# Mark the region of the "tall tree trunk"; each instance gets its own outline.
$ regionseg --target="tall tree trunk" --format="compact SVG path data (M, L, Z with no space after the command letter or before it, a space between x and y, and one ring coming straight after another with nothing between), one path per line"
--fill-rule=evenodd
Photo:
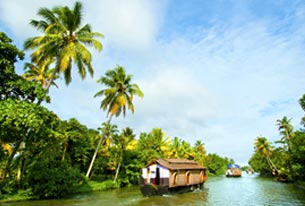
M287 138L286 136L286 141L288 149L288 153L291 154L290 141L290 136L287 130L285 129L286 134Z
M22 156L25 151L24 152L25 147L25 143L23 141L20 145L21 150L23 150L20 154L19 166L18 167L16 179L19 185L21 178L22 171L23 161L23 156Z
M105 134L102 134L99 141L97 146L96 148L93 156L89 167L86 174L86 177L89 177L90 173L92 169L93 164L97 155L99 149ZM111 115L108 121L109 124L111 121Z
M65 142L64 147L64 148L62 156L62 161L66 160L65 159L65 156L67 148L67 144Z
M115 183L117 180L118 176L121 165L121 159L120 162L118 164L115 176L114 181Z
M123 159L123 156L124 150L122 146L121 149L120 154L119 161L116 172L114 180L115 183L117 180L120 169Z
M54 70L51 77L46 86L47 94L48 92L50 87L54 80L55 76L57 72L57 69L54 69Z
M96 148L93 156L89 167L86 174L86 177L89 177L90 173L92 169L93 164L97 155L99 149L103 139L104 139L103 136L103 134L100 138L100 139Z
M270 158L271 157L267 157L267 160L270 166L271 165L273 170L274 169L275 169L277 173L278 171L278 170L276 166L274 164Z

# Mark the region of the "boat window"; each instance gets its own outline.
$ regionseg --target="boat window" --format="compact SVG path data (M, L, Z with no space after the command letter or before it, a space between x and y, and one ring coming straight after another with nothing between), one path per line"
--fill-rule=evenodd
M186 184L190 184L191 182L191 178L190 177L191 175L189 169L186 173Z
M177 183L177 173L175 171L173 174L173 185L175 186Z

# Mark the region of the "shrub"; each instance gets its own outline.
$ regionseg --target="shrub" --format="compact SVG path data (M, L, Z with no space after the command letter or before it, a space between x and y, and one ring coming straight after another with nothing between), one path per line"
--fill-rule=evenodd
M39 160L35 160L31 167L29 171L28 178L28 183L34 197L41 199L52 198L59 198L65 196L74 192L77 188L79 186L86 180L80 173L78 169L72 168L68 166L67 162L55 159L41 159Z

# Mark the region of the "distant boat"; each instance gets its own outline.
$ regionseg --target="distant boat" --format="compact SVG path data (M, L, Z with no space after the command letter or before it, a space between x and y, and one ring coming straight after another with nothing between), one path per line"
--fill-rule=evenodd
M142 169L142 174L139 181L140 185L140 190L144 196L163 195L175 193L185 192L192 191L203 188L203 184L207 179L206 172L206 168L202 166L198 163L196 161L183 159L157 159L149 162L147 166Z
M246 173L251 175L254 174L254 170L251 168L247 168L246 171Z
M226 173L226 177L241 177L242 173L242 172L239 165L235 164L229 164L227 167Z

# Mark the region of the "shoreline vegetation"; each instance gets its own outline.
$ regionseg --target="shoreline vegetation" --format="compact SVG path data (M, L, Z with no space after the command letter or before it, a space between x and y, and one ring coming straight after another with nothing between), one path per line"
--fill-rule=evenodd
M66 198L77 194L81 194L97 192L115 189L120 188L119 185L112 180L100 181L96 181L90 180L76 188L75 192L61 198ZM1 203L14 202L32 200L37 200L40 198L36 198L30 195L31 190L19 190L17 193L13 194L9 194L1 195L0 193L0 205Z
M93 181L91 180L84 184L77 189L74 193L62 198L68 198L73 196L73 195L90 193L99 192L116 189L120 188L113 180L109 180L101 182L97 181ZM21 190L17 192L19 193L14 194L0 195L0 204L3 203L15 202L28 201L33 201L38 200L38 199L28 195L29 191L27 190ZM301 189L305 191L305 181L297 181L293 183L286 183L288 184L292 184ZM271 178L273 177L268 177Z

